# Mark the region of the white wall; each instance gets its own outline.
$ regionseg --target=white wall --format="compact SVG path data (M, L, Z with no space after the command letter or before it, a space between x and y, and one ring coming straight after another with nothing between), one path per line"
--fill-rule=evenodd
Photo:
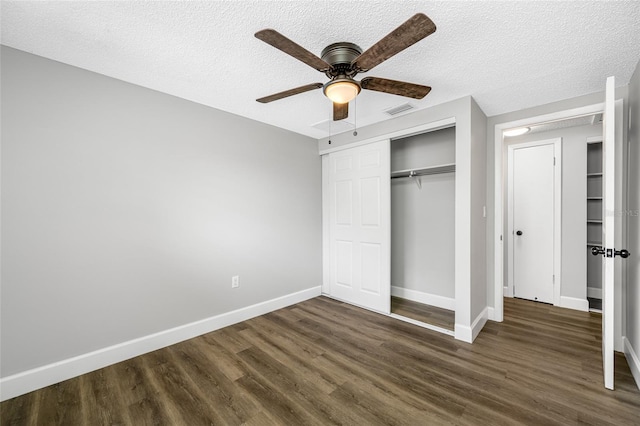
M451 299L452 306L455 293L455 248L454 244L455 226L454 222L455 196L455 173L420 176L421 188L419 188L413 178L391 179L391 282L392 286L420 292L427 301L431 295ZM414 169L452 163L455 163L455 127L393 140L391 144L391 171Z
M587 149L586 138L596 136L602 136L602 124L559 129L509 138L505 138L504 155L505 160L507 145L557 138L562 138L562 232L561 240L562 248L561 296L583 300L587 298L586 253L586 197ZM505 261L503 276L507 277L508 266ZM507 221L505 220L504 235L507 235ZM503 245L509 250L507 238ZM504 217L506 218L508 213L505 206ZM506 201L506 191L502 197Z
M316 140L127 83L2 46L2 58L2 197L1 376L4 377L147 335L321 285L321 173ZM240 275L240 288L231 290L231 275Z
M633 75L629 85L628 146L628 200L626 216L627 220L627 249L631 252L631 256L624 261L627 268L626 309L626 333L625 352L637 383L640 388L640 253L640 135L640 61Z

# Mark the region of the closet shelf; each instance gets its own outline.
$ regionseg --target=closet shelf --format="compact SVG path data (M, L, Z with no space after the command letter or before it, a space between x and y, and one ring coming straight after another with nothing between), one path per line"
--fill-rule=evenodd
M601 197L587 197L587 200L594 201L602 201L603 199L603 197L599 196Z
M588 246L586 247L594 247L594 246L598 247L602 246L602 243L600 242L591 241L591 242L588 241L586 245Z
M593 173L587 173L587 177L589 178L590 177L601 177L603 175L602 172L597 172Z
M391 173L391 179L397 178L401 178L421 176L439 174L451 173L455 172L455 163L446 164L427 167L421 168L393 171Z
M604 222L600 219L589 219L588 218L587 223L601 224Z

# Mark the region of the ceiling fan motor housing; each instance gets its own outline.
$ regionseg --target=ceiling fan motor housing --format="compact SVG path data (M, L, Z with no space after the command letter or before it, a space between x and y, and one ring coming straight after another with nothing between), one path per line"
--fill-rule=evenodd
M320 58L332 66L326 73L328 77L333 79L339 76L354 77L358 72L351 67L351 62L362 54L362 49L354 43L344 42L337 42L325 47L322 51Z

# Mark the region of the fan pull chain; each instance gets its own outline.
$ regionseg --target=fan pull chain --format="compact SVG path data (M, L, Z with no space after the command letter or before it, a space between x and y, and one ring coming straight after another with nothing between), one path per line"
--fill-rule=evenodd
M332 131L333 129L333 124L332 126L333 121L330 121L329 128L329 138L328 143L330 146L332 142L331 139L333 135ZM333 106L333 102L331 105Z
M354 137L357 136L358 132L357 131L357 96L354 100L354 128L353 135Z

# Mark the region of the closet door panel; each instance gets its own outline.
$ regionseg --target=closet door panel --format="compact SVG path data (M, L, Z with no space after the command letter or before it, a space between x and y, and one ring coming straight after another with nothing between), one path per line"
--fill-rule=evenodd
M373 310L389 313L390 305L390 142L386 140L329 154L329 193L330 285L330 294L334 297Z
M336 241L336 255L337 261L336 266L336 284L351 288L353 281L353 274L352 270L353 260L353 243L349 241Z
M361 180L360 184L361 200L361 223L363 227L380 227L380 177L370 177Z
M336 209L335 214L336 220L336 224L346 226L352 225L353 194L352 183L349 179L346 181L339 181L335 183L335 196L336 198L335 203Z
M382 258L381 253L381 244L362 243L361 245L362 265L361 275L362 279L362 291L364 291L375 295L379 295L382 293L381 284L381 276L382 272L381 267Z

